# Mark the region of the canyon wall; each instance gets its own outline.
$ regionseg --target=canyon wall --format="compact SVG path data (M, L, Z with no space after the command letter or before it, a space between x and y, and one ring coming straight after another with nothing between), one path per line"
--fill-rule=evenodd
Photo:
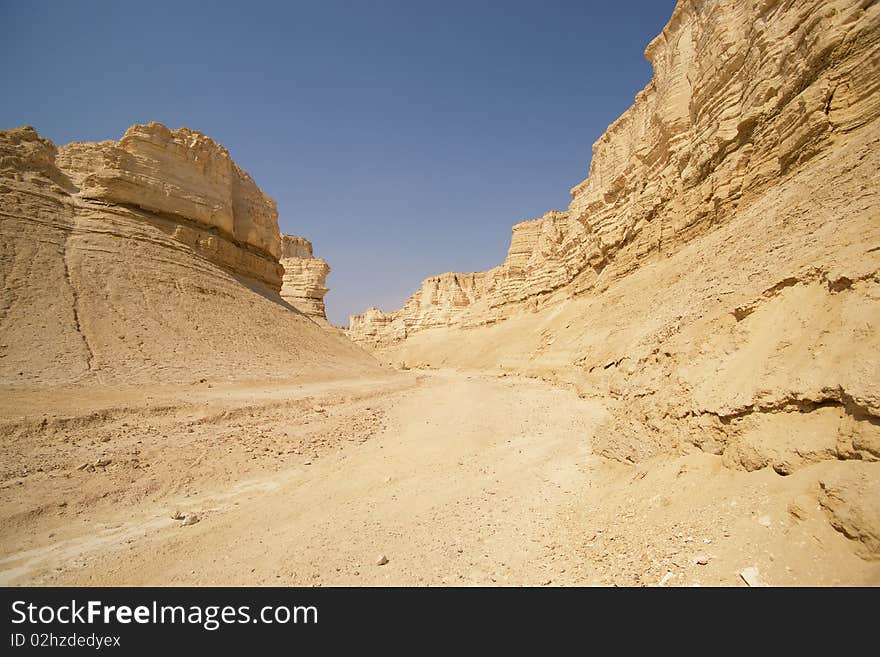
M590 291L600 291L638 267L672 255L690 241L723 225L840 138L872 121L880 110L880 68L877 3L854 0L778 0L720 1L681 0L661 34L649 44L644 55L652 62L655 75L633 104L595 143L588 178L571 190L572 200L565 212L554 211L514 226L508 257L500 266L485 272L429 277L400 310L386 314L374 308L351 318L350 337L366 344L382 348L428 327L488 325L524 310L535 310Z
M854 551L863 559L880 560L880 322L880 3L867 1L681 0L668 24L645 52L654 65L654 79L595 145L589 177L573 189L569 209L516 225L506 261L488 272L433 276L395 313L371 310L352 318L350 334L385 362L406 367L449 367L520 373L563 382L606 405L610 412L590 443L593 453L634 466L634 477L649 476L648 464L673 456L713 457L729 471L772 473L772 493L790 504L792 524L823 518L852 542Z
M376 369L375 360L343 336L324 330L282 300L282 245L275 204L230 157L226 149L203 134L184 128L175 131L153 122L131 127L119 142L75 143L59 148L27 127L0 133L0 385L110 384L257 376L286 378L347 376Z
M147 125L132 125L118 142L74 143L61 147L54 162L76 188L74 195L83 202L96 201L141 211L178 222L175 237L215 262L280 289L281 270L278 264L281 248L275 202L258 188L249 175L234 163L226 149L205 135L186 128L172 130L154 122Z
M284 272L281 290L281 297L296 309L320 324L328 326L323 298L329 290L326 286L326 278L330 271L329 265L322 259L314 258L312 243L301 237L290 235L282 235L281 260Z

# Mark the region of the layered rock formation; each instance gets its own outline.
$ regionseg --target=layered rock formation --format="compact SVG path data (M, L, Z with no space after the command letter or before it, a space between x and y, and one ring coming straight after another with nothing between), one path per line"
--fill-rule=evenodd
M654 67L654 77L635 102L594 145L589 177L571 190L572 200L566 212L553 212L515 226L507 259L498 268L475 274L446 274L428 279L399 311L387 314L374 310L351 318L350 337L373 346L388 345L424 328L443 326L475 326L495 322L526 308L535 309L592 290L600 290L640 266L675 253L691 240L723 225L840 138L872 121L880 110L880 63L878 59L878 6L854 0L768 0L704 2L681 0L664 30L645 50Z
M214 261L280 290L281 271L277 263L281 250L275 202L260 190L247 173L234 163L226 149L205 135L186 128L172 131L160 124L133 125L118 142L74 143L59 148L55 163L76 188L75 196L82 201L97 201L142 211L177 222L174 236Z
M0 132L0 385L17 385L190 380L194 377L328 376L373 370L376 362L342 336L325 331L284 303L279 294L282 285L281 242L274 202L232 161L226 149L204 135L184 128L174 131L153 123L130 128L119 142L75 143L58 149L29 127Z
M281 261L284 271L281 293L282 298L302 313L323 325L328 326L323 298L329 290L326 286L326 278L330 271L329 265L322 259L313 257L312 243L303 238L291 235L282 235L282 244Z
M786 479L775 487L778 495L806 494L865 559L879 559L880 501L874 493L880 476L880 119L880 3L851 0L816 1L768 0L706 2L681 0L666 28L646 49L656 75L632 106L596 143L588 179L574 188L569 208L516 226L506 262L489 272L434 276L398 311L386 314L376 310L352 318L350 335L394 364L510 370L564 381L609 405L611 413L591 446L597 454L628 463L693 452L716 455L725 467L741 471L769 470Z

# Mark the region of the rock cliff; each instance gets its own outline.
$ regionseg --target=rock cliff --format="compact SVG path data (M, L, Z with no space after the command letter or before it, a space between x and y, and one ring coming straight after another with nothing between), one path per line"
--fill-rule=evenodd
M303 238L291 235L282 235L282 244L281 263L284 269L281 293L282 298L299 311L321 324L328 326L323 299L328 290L326 286L326 278L330 271L329 265L322 259L313 257L312 243Z
M343 336L324 330L286 305L279 293L282 285L281 244L275 204L231 158L227 150L203 134L184 128L171 131L157 123L130 128L119 142L77 143L59 148L27 127L0 133L0 385L30 385L190 380L194 377L283 377L348 375L374 369L375 361Z
M594 453L632 465L664 455L714 455L730 470L771 472L778 495L805 494L865 559L880 560L880 500L873 493L880 475L880 102L880 2L766 0L705 2L681 0L664 31L646 49L656 74L634 103L595 144L589 178L573 188L569 208L514 226L509 254L502 265L483 273L433 276L395 313L369 312L352 318L350 336L371 347L382 360L399 365L514 371L570 383L584 396L610 401L610 413L591 444ZM795 504L792 523L805 517Z
M600 291L638 267L670 256L695 238L718 229L846 135L859 130L880 113L880 63L878 59L878 6L856 0L765 0L704 2L681 0L661 34L648 45L645 54L654 66L654 77L632 105L595 144L588 178L571 190L572 200L565 213L554 211L515 226L507 259L498 267L481 273L445 274L427 279L400 310L387 314L374 309L351 318L351 338L375 346L387 346L425 328L444 326L470 327L494 323L524 309L534 310L591 291Z
M172 130L154 122L147 125L133 125L118 142L74 143L59 148L55 163L76 188L72 192L83 204L93 201L144 212L176 222L175 237L221 265L280 289L281 268L277 265L281 247L275 202L260 190L247 173L234 163L226 149L205 135L186 128Z

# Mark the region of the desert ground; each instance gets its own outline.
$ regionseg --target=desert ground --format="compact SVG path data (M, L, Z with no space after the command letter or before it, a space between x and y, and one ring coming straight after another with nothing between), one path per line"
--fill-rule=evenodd
M699 453L638 467L616 464L591 454L591 440L608 410L600 402L580 398L573 389L534 379L502 374L444 370L389 372L373 377L329 382L268 385L195 381L190 386L4 396L3 420L15 417L20 440L3 443L1 582L8 585L659 585L746 585L745 576L764 584L880 584L880 567L854 555L845 536L831 528L811 491L820 472L782 479L771 471L744 473L723 468L720 457Z
M655 76L594 144L587 177L570 189L570 206L513 225L506 259L487 271L438 273L423 280L397 310L369 307L339 328L326 318L329 264L306 237L280 233L277 203L237 164L224 146L194 128L134 124L117 139L57 145L28 126L0 131L0 585L192 585L669 586L880 585L880 3L854 0L680 0L667 25L645 50Z

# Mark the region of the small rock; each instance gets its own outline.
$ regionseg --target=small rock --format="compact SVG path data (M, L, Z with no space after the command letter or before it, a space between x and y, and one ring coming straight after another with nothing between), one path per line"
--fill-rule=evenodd
M674 576L674 575L672 571L667 571L666 573L661 579L658 584L658 586L665 586Z
M100 458L94 462L94 466L97 467L104 467L108 465L112 462L112 460L108 458Z
M381 566L385 565L390 562L386 555L382 555L377 559L376 564L377 566Z
M312 465L312 463L311 461L308 461L304 462L305 467L306 466L308 466Z
M320 406L316 406L312 409L314 413L319 413L321 414L326 413L326 409Z
M196 514L187 514L180 526L186 526L193 525L200 522L201 518Z
M767 515L763 515L758 518L757 522L762 526L766 527L770 527L771 523L771 518Z
M694 564L699 565L707 565L710 559L708 555L701 554L694 557Z
M88 467L89 469L90 464L86 462L83 463L77 467L77 470L81 470L79 471L86 470Z
M177 510L173 512L171 516L170 516L172 520L181 520L185 519L186 516L181 511Z
M751 587L757 587L761 585L760 576L758 568L754 566L751 566L744 569L739 573L744 582Z
M549 579L542 582L542 586L548 586L552 584L552 580Z

